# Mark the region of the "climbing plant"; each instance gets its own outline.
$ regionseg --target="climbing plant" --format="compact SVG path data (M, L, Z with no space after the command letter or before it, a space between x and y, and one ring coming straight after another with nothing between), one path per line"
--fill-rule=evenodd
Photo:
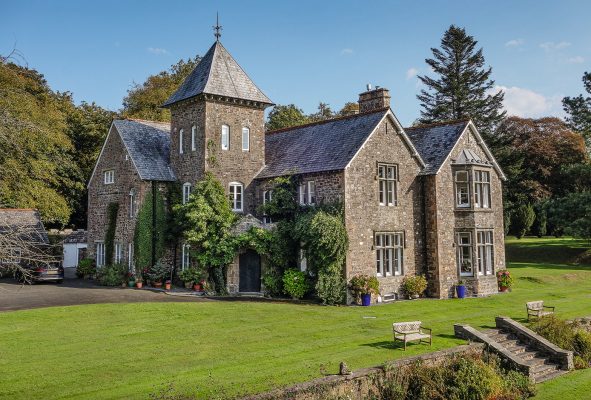
M135 228L135 233L134 248L136 265L142 269L153 265L155 261L161 258L164 252L167 229L167 214L162 193L157 188L146 192L143 202L137 216L137 220Z
M107 229L105 235L105 259L108 265L113 261L114 249L114 242L118 211L119 209L119 204L114 202L108 205L107 212L108 221L107 224Z

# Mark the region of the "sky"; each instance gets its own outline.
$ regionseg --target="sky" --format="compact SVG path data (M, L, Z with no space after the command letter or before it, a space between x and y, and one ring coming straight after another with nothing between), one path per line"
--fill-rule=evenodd
M120 109L127 90L147 77L166 69L180 59L205 54L215 40L212 29L218 11L223 30L221 41L256 84L277 104L295 104L308 113L314 112L321 100L337 111L348 101L355 101L368 83L390 89L392 108L404 125L409 125L420 116L420 106L416 96L422 87L416 76L430 73L424 59L431 56L430 48L439 46L442 35L451 24L463 27L480 43L497 88L505 91L505 107L510 114L526 117L563 116L561 98L583 93L582 74L591 70L591 1L502 0L360 1L187 1L168 0L164 1L20 1L0 0L3 17L0 26L0 54L6 55L15 46L24 56L27 65L40 71L54 90L72 92L76 102L93 102L112 110Z

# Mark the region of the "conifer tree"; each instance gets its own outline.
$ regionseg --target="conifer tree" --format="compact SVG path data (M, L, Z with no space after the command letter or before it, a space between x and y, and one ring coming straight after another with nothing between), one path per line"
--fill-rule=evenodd
M492 67L484 68L484 59L482 48L476 49L477 41L462 28L452 25L443 35L440 49L432 48L433 57L425 60L434 72L434 77L424 75L418 77L427 87L417 96L422 106L420 122L425 124L444 121L471 118L479 129L486 137L490 137L498 124L502 121L506 114L502 109L504 94L501 90L494 94L489 93L494 86L494 81L490 79Z

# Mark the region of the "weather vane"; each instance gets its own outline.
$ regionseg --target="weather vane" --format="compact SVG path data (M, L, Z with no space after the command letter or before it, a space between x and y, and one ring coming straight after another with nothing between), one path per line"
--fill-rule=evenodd
M220 14L216 13L216 26L213 26L214 32L215 32L214 35L215 36L217 41L219 41L221 34L222 26L219 25L219 15Z

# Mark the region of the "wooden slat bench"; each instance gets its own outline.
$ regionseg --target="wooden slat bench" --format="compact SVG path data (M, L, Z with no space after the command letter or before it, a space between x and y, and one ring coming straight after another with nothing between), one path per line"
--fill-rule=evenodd
M530 320L530 316L534 316L538 318L549 315L554 314L555 307L551 306L545 306L543 301L542 300L538 301L526 302L527 318L528 322Z
M432 343L432 330L429 328L422 327L422 321L413 321L411 322L403 322L393 323L393 328L394 342L401 341L404 343L404 350L406 350L407 344L408 342L417 341L421 342L428 339L430 347Z

